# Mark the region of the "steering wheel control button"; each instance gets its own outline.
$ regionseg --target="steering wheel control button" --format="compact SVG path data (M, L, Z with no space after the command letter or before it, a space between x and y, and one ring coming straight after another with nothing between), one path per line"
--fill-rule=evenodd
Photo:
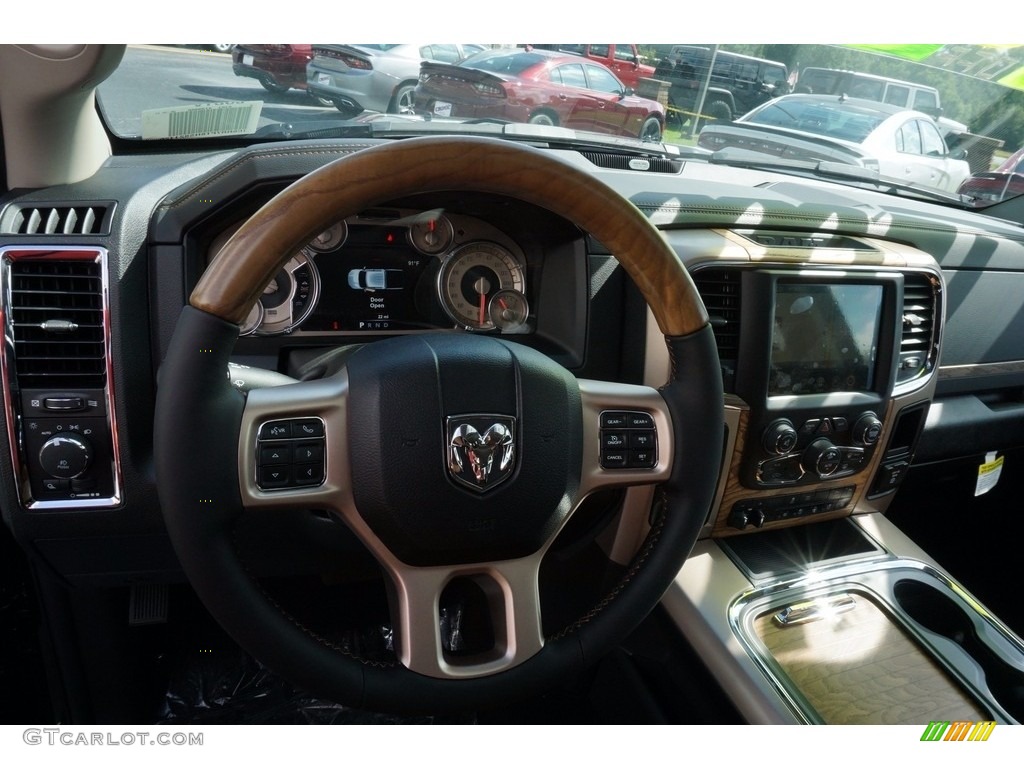
M287 466L268 466L259 468L259 486L264 489L273 488L283 488L287 486L289 482L289 472Z
M608 412L601 413L600 425L602 429L621 429L626 427L630 424L627 415L622 413Z
M288 464L291 460L292 452L290 447L286 444L282 444L261 448L260 453L259 462L261 466L270 465Z
M291 422L285 421L278 421L262 425L259 435L260 439L285 439L292 437L292 427Z
M260 490L272 491L321 485L325 481L326 473L325 430L324 423L320 418L302 418L271 421L260 426L257 443L257 485Z
M605 411L600 414L600 441L601 451L600 464L603 469L653 469L657 463L657 434L652 416L644 412L616 411Z
M654 430L654 421L652 415L645 413L630 413L625 416L627 416L628 426L639 429L645 429Z
M324 437L324 423L318 419L305 419L297 421L293 424L293 436L297 438Z
M324 481L324 468L322 463L317 464L300 464L295 467L293 478L294 485L301 486L318 485Z

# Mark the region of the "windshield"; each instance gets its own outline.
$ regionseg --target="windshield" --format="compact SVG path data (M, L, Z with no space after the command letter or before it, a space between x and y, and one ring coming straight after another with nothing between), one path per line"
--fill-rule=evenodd
M741 148L748 163L752 153L811 162L827 157L934 197L944 194L952 205L984 207L1024 192L1024 179L1010 160L1024 145L1024 46L971 45L653 44L520 44L515 46L450 41L442 43L360 44L240 44L129 45L118 71L98 88L100 108L111 134L129 142L213 140L231 143L311 136L396 135L518 126L517 133L560 130L566 141L632 143L648 153L716 154L715 162L729 162L740 154L717 151ZM840 139L849 150L840 155L813 145ZM752 131L774 128L770 141L752 141Z

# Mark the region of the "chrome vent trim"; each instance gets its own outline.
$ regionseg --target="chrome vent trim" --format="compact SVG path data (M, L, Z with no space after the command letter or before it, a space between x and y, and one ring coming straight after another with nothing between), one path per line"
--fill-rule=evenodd
M4 234L35 236L40 235L95 235L110 234L110 221L114 207L113 203L94 202L78 204L71 203L36 206L17 204L11 205L5 212L0 229Z
M714 268L705 268L694 272L692 276L695 285L708 313L719 354L725 392L733 392L735 387L736 368L739 355L740 331L741 293L742 272L738 269Z
M0 316L4 330L4 343L0 361L0 374L11 459L20 503L28 510L57 510L120 507L123 486L113 385L106 250L98 247L66 246L55 248L8 246L0 248ZM100 488L78 488L66 497L38 498L29 468L34 453L33 438L47 434L45 420L65 425L55 429L78 432L74 422L41 411L39 403L30 399L39 391L59 394L67 391L96 393L97 401L87 400L90 413L75 412L71 419L92 419L80 432L105 450L106 459L95 464Z
M899 365L896 380L897 385L909 382L934 370L938 349L938 340L940 320L940 286L935 278L924 272L909 272L904 274L902 325L900 338Z
M102 272L100 263L84 260L18 260L9 264L10 289L9 294L10 322L15 350L16 374L21 388L102 388L106 382L106 372Z

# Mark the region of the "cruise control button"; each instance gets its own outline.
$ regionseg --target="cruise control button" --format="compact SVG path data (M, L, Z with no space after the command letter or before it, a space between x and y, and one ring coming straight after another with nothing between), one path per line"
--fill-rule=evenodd
M624 449L627 445L627 433L623 432L602 432L601 437L601 443L603 448L610 449Z
M618 468L625 467L627 463L627 453L624 451L609 450L602 453L601 460L601 466L604 468Z
M655 464L655 456L653 451L649 450L633 450L630 454L629 466L633 468L652 468Z
M629 433L629 447L635 449L649 449L654 447L655 443L655 437L653 432L649 431L637 431Z

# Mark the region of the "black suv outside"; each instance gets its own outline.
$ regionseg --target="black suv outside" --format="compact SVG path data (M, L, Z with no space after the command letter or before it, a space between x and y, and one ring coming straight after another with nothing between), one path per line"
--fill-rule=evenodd
M653 78L669 82L669 121L681 126L697 116L697 127L709 120L727 122L772 98L789 93L789 73L785 64L778 62L695 45L675 45L659 63ZM700 100L702 86L707 79L709 85L701 108ZM712 72L708 80L709 67Z

